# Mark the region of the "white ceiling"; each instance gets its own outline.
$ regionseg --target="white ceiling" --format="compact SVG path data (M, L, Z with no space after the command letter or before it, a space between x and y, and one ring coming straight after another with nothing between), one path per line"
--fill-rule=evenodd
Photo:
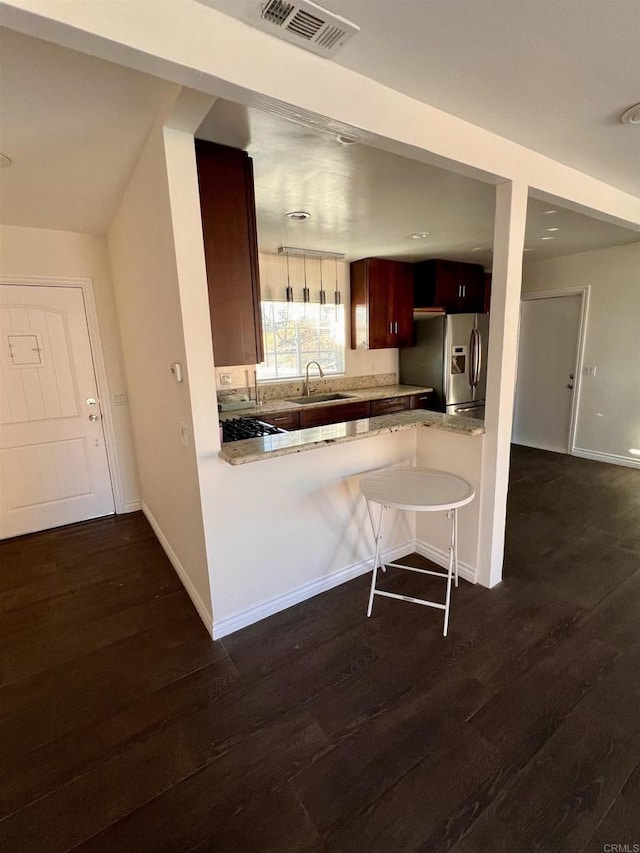
M626 108L640 101L640 6L639 0L319 0L319 4L359 25L362 30L336 54L332 61L544 154L636 195L640 194L640 128L620 124L619 117ZM204 0L207 5L244 22L262 0Z
M0 170L0 220L4 224L98 234L104 234L109 226L147 135L169 90L170 84L150 76L5 29L0 30L0 151L12 159L12 166Z
M346 253L349 259L371 255L413 259L443 257L491 265L494 187L360 144L349 147L339 146L333 134L254 109L218 101L198 135L247 149L254 159L260 247L269 252L284 244ZM163 108L170 83L78 52L0 28L0 150L12 158L12 167L0 170L0 223L104 235L108 228L148 132ZM558 213L546 216L547 203L531 201L527 241L533 250L529 257L546 257L637 241L639 233L557 208ZM314 214L308 222L290 223L283 219L285 212L301 208ZM414 241L407 236L414 231L432 232L426 240ZM540 241L553 216L554 240Z
M247 150L253 159L259 242L261 250L274 253L281 245L345 253L348 260L371 256L420 260L436 257L491 265L492 256L495 186L361 144L346 146L339 144L334 134L255 109L218 100L197 132L197 137ZM530 259L555 257L639 240L638 233L530 198L525 245ZM291 222L283 217L288 211L304 210L313 214L307 221ZM410 233L430 232L426 239L412 239Z

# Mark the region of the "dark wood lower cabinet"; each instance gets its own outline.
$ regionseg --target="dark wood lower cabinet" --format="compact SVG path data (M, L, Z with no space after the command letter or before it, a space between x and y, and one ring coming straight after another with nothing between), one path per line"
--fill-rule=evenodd
M417 394L411 395L410 400L410 409L432 409L432 402L434 397L433 392L424 392Z
M373 416L393 413L405 410L410 408L410 397L405 396L401 397L396 397L373 400L371 403L371 415Z
M257 416L259 420L281 428L288 431L295 430L300 428L300 411L286 411L284 412L279 412L266 414Z
M369 417L370 413L371 405L369 401L361 401L353 403L345 403L332 406L323 406L315 409L303 410L300 414L300 424L301 428L325 425Z
M369 401L363 400L350 403L344 403L294 411L273 412L259 416L260 420L272 424L288 431L302 428L319 426L355 420L368 417L394 413L411 409L428 408L427 401L432 398L432 394L417 394L396 397L392 397Z

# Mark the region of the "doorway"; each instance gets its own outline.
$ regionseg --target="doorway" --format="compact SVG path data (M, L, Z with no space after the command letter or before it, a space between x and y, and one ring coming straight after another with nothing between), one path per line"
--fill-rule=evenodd
M515 444L567 454L573 452L580 383L580 375L588 302L588 287L572 290L533 293L523 296L521 303L517 372L512 440Z
M1 283L0 293L0 538L6 538L114 513L115 507L83 287Z

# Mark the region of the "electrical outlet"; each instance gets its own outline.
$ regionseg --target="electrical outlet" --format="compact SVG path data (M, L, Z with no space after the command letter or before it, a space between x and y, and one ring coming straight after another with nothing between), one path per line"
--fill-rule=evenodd
M115 406L125 406L128 402L126 393L118 393L113 395L113 401Z
M232 377L231 373L221 373L219 379L220 377L220 386L231 386L232 382Z
M188 427L186 421L182 419L179 420L179 425L180 439L183 444L188 447L189 445L189 436Z
M597 371L596 365L588 365L584 364L582 372L583 376L594 377L596 376L596 369Z

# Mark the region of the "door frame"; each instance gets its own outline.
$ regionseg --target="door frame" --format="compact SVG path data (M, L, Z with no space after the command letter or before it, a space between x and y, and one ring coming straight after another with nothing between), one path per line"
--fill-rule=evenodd
M84 277L80 278L12 275L0 275L0 285L63 287L79 289L82 293L97 388L99 397L109 474L116 515L126 512L124 492L120 470L115 430L111 408L111 400L99 329L98 318L94 297L92 279Z
M571 406L567 453L575 456L575 440L577 425L577 420L582 383L582 370L590 302L591 285L544 291L533 291L521 294L521 304L518 328L517 360L519 359L520 345L520 333L523 302L539 299L546 299L558 297L575 296L580 297L580 313L576 354L576 361L574 367L574 392ZM517 390L517 371L518 365L516 365L516 392ZM514 394L514 407L515 405L515 392Z

